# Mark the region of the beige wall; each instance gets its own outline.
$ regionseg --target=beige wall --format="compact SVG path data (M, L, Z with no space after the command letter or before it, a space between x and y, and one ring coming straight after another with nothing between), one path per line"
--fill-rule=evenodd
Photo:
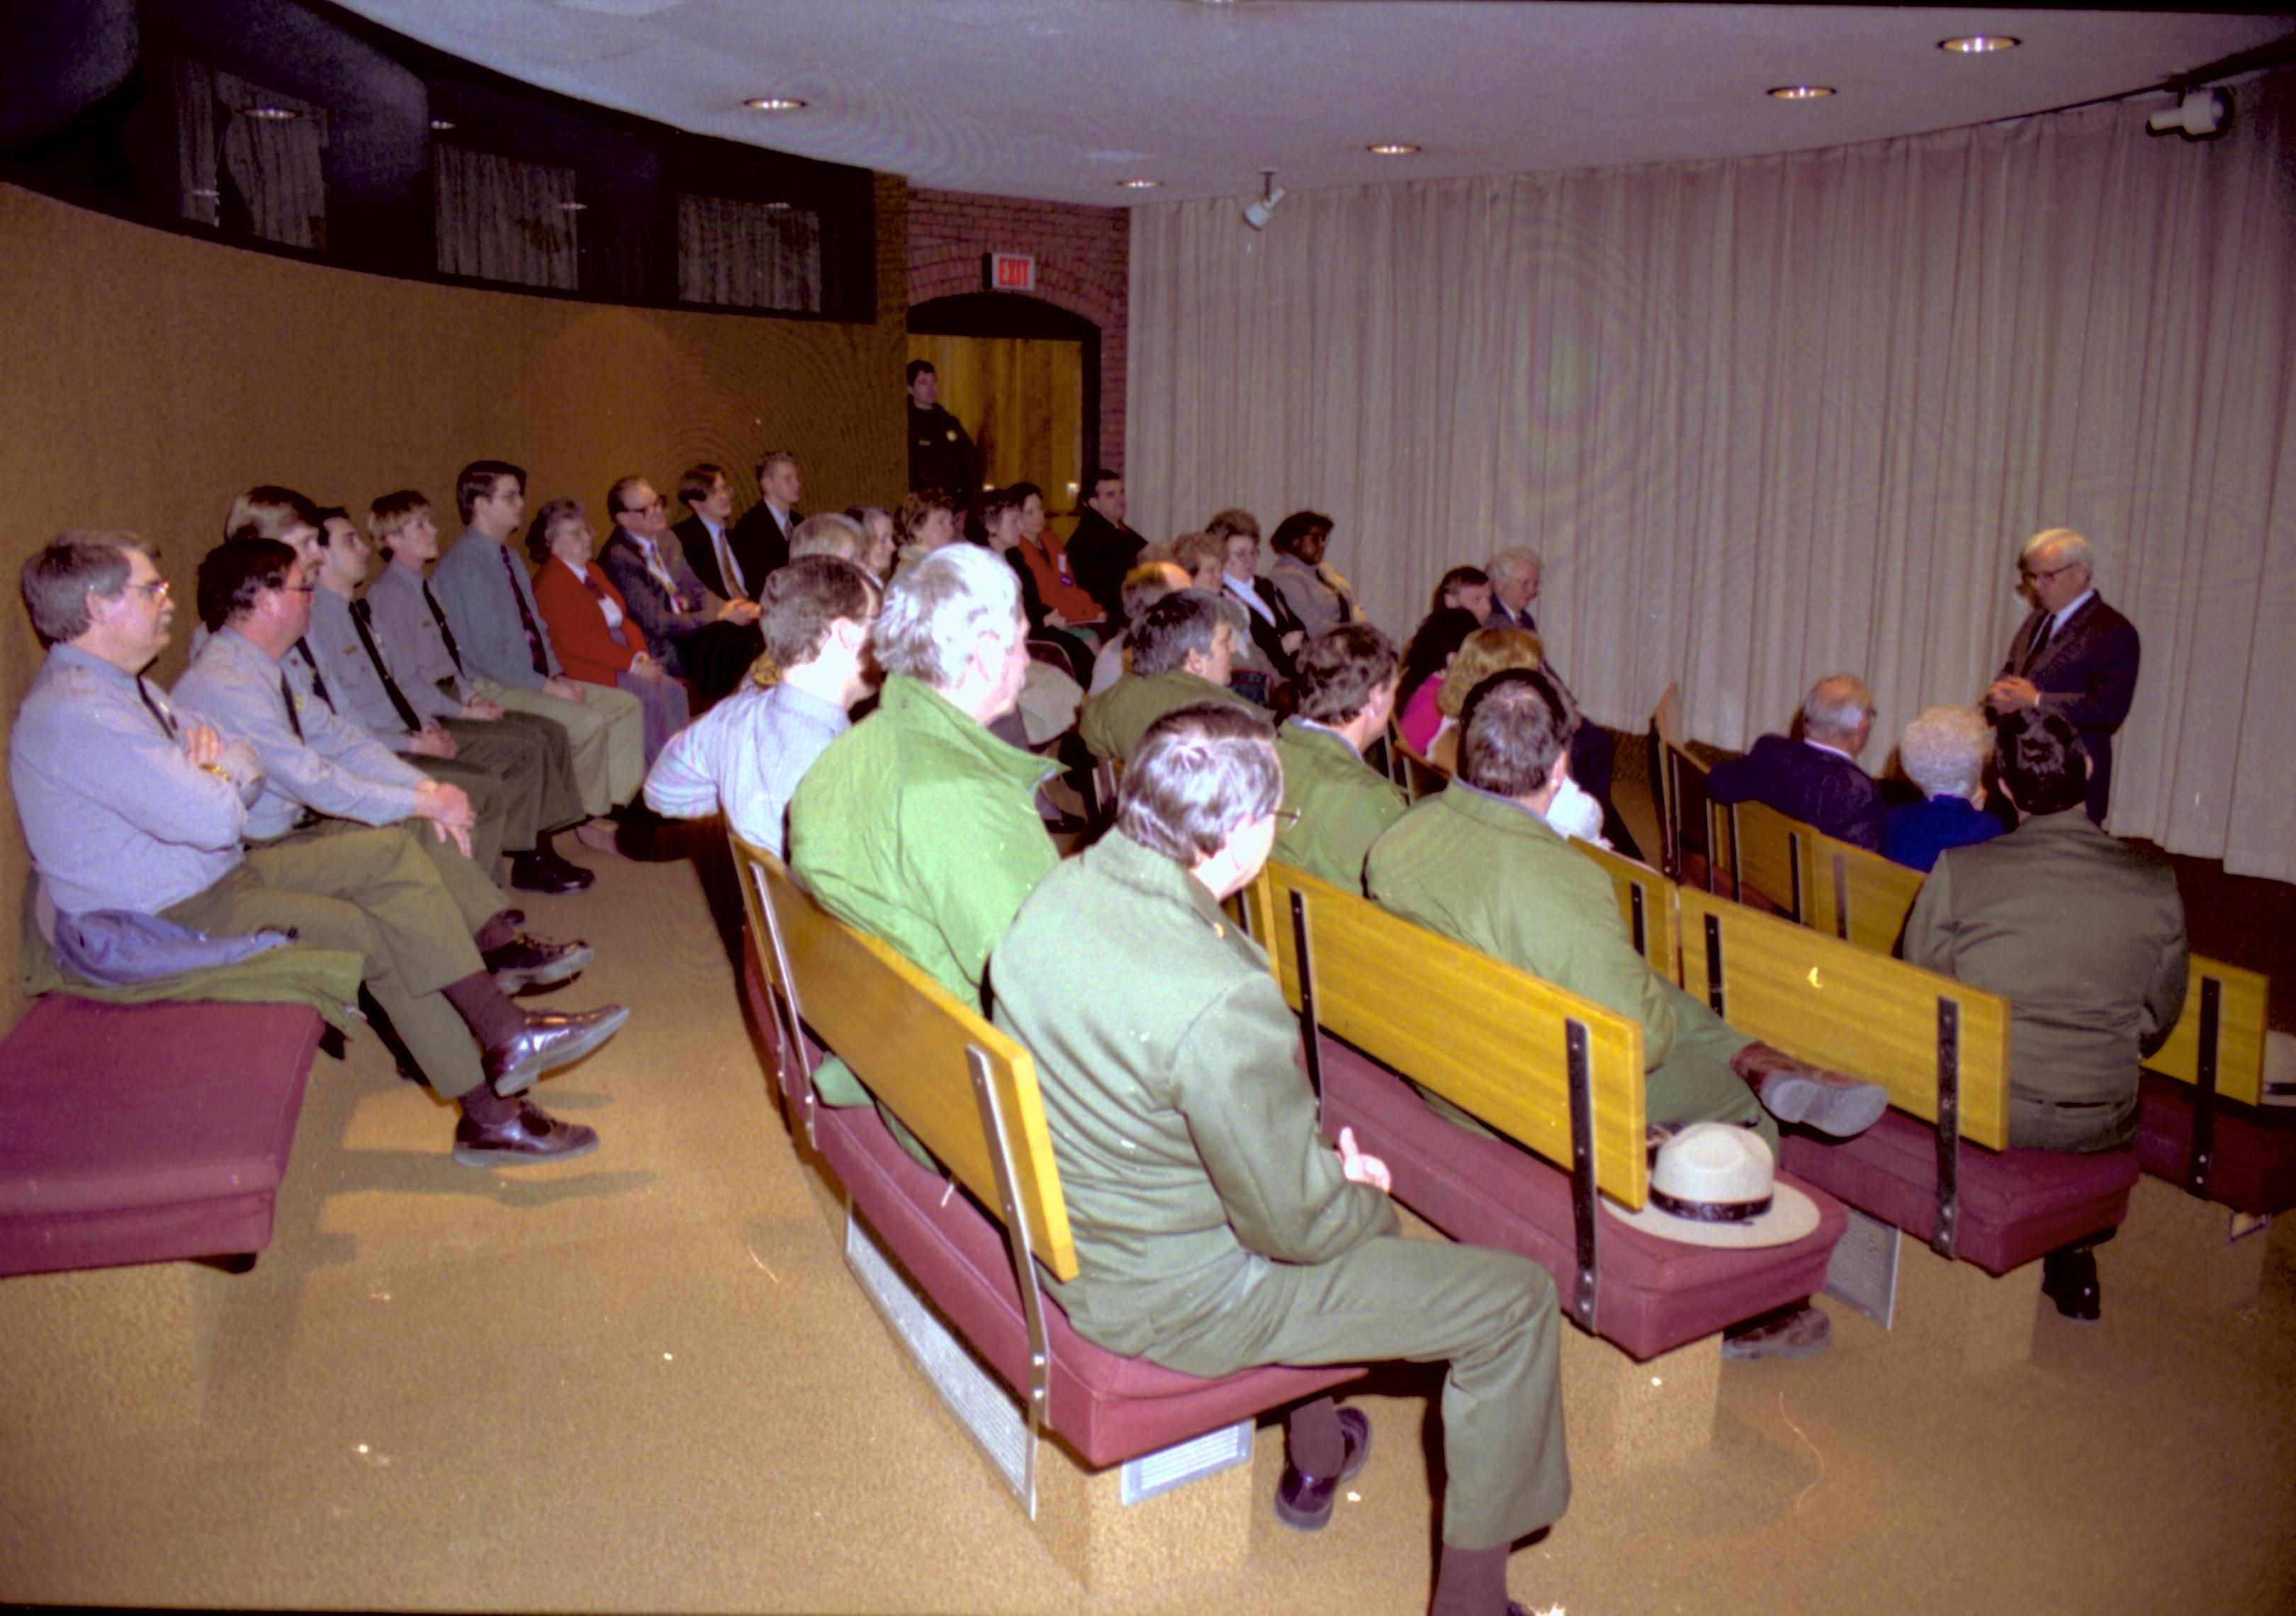
M89 525L130 529L159 542L179 603L175 641L153 671L172 683L192 627L192 575L235 494L256 481L282 482L357 512L375 495L410 485L430 493L452 535L453 473L469 459L491 455L525 465L534 499L572 493L598 512L612 479L634 472L669 487L682 463L706 457L735 468L744 505L756 496L746 471L762 448L783 446L800 455L808 511L897 499L906 480L901 398L906 269L905 189L897 176L878 180L878 320L866 326L626 308L393 280L198 242L0 186L0 541L11 579L21 558L60 528ZM0 1021L17 1013L16 901L28 865L11 800L0 839ZM0 610L0 710L12 714L41 657L20 604Z

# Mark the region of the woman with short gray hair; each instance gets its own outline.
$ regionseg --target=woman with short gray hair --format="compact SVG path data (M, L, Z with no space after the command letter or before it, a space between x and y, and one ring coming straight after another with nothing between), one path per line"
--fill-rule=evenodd
M1905 726L1898 750L1902 768L1923 793L1923 800L1892 809L1885 820L1882 852L1893 861L1926 873L1946 849L1987 840L2002 833L2005 825L1981 809L1984 769L1993 746L1993 731L1981 714L1973 707L1939 706L1926 709Z

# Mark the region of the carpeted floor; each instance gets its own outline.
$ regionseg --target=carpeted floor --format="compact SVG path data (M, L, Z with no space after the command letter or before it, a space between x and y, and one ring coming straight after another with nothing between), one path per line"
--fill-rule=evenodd
M272 1248L252 1274L226 1281L197 1423L73 1438L18 1426L0 1461L0 1600L141 1604L586 1611L1154 1612L1414 1612L1424 1608L1431 1533L1428 1403L1407 1384L1368 1399L1377 1450L1324 1534L1301 1538L1261 1517L1246 1569L1118 1602L1089 1598L1054 1562L843 1271L829 1193L798 1163L744 1032L731 974L691 865L612 862L591 895L538 905L537 929L596 941L601 963L561 997L636 1005L632 1026L603 1054L543 1086L545 1103L602 1128L605 1148L562 1168L477 1174L447 1159L450 1113L395 1075L371 1038L316 1069ZM1971 1374L1950 1331L1914 1317L1890 1333L1836 1306L1833 1350L1808 1363L1726 1366L1712 1449L1628 1481L1581 1464L1569 1518L1511 1565L1517 1598L1574 1612L2259 1612L2296 1608L2296 1240L2273 1232L2259 1300L2213 1313L2135 1278L2135 1246L2103 1247L2106 1318L2084 1329L2044 1310L2030 1363ZM1272 1488L1281 1444L1263 1430L1255 1465Z

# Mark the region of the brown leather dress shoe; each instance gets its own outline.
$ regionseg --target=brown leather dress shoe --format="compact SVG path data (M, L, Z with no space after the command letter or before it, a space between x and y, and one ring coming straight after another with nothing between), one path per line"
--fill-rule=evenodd
M629 1012L623 1006L609 1005L593 1011L570 1013L526 1013L524 1028L515 1038L483 1051L483 1071L495 1092L507 1098L523 1092L545 1073L577 1062L606 1042L627 1021Z
M498 990L512 996L526 988L554 985L579 973L594 958L594 950L581 939L554 944L521 932L511 943L482 952L481 958Z
M457 1123L452 1156L458 1164L480 1168L569 1160L596 1150L600 1138L594 1129L554 1118L531 1103L521 1102L513 1119L485 1127L466 1117Z
M1731 1058L1733 1070L1753 1088L1764 1108L1781 1122L1799 1124L1836 1137L1854 1137L1874 1126L1889 1109L1888 1091L1881 1087L1813 1067L1775 1047L1757 1041L1744 1047Z

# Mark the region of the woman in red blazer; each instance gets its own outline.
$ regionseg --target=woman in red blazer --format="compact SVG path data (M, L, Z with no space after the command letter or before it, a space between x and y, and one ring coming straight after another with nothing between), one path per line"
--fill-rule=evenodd
M574 679L621 688L637 696L644 708L646 759L650 767L669 739L690 721L688 701L684 685L666 675L652 655L622 595L592 560L595 539L580 501L562 496L545 503L529 528L527 546L537 568L532 580L536 603L564 672Z

